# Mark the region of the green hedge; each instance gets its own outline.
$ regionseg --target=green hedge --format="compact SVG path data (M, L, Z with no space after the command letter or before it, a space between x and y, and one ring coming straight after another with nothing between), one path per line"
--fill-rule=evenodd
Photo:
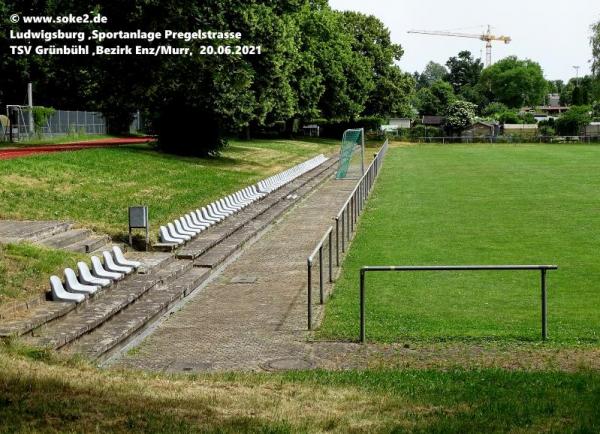
M353 121L341 120L314 119L303 123L306 125L318 125L320 128L320 136L335 139L341 139L345 129L364 128L365 132L374 131L379 131L381 126L386 123L386 119L374 116L370 116L368 117L363 117Z

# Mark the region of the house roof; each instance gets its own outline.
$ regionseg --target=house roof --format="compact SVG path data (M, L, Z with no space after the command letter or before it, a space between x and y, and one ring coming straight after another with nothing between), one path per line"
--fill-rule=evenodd
M422 118L422 123L425 125L440 125L443 123L444 117L442 116L438 116L424 115Z

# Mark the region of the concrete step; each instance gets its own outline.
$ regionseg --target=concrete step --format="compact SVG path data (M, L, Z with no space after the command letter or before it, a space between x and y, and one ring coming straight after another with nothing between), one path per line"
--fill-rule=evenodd
M105 247L109 245L111 239L106 235L93 235L63 247L66 250L74 252L89 253L101 250Z
M118 284L115 288L102 291L91 299L84 305L67 315L34 331L32 336L24 339L29 345L48 347L57 349L77 339L81 336L95 329L135 301L156 285L169 283L191 269L192 265L190 261L178 261L169 264L154 274L143 275L139 274L131 276Z
M92 232L88 229L71 229L64 232L59 233L43 239L39 240L39 243L51 248L60 249L72 244L76 243L89 237Z
M47 301L41 303L37 306L22 313L22 315L11 319L2 321L0 325L0 337L17 336L22 336L41 326L65 315L74 310L77 305L73 303L63 302L53 302Z
M0 220L0 242L6 243L11 242L20 242L25 241L32 242L36 242L44 238L50 237L56 234L69 230L72 226L72 222L52 221L27 221L5 220Z
M83 336L64 350L73 353L81 354L92 360L105 359L117 350L121 348L150 326L176 303L187 295L207 279L210 273L208 269L195 268L188 271L180 277L167 285L158 285L149 290L143 297L90 333Z

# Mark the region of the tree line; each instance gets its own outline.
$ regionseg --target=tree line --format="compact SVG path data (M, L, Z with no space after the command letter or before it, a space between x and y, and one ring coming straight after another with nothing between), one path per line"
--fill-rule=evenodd
M161 145L170 151L193 154L209 154L219 150L231 133L249 135L282 122L284 129L289 129L300 120L322 118L348 121L367 116L407 115L410 110L410 97L414 84L411 75L401 71L396 63L403 55L403 47L392 42L389 31L378 18L355 12L340 12L331 9L326 0L258 0L250 2L239 0L177 0L173 2L154 0L108 0L94 7L94 11L108 17L108 23L100 25L72 26L72 30L132 31L138 29L153 31L198 29L242 32L241 44L261 46L262 55L124 56L1 56L0 63L3 79L1 99L3 104L23 101L25 86L30 80L35 86L36 104L55 107L100 110L108 120L110 130L117 133L126 131L136 110L142 110L152 129L158 133ZM51 15L90 13L90 3L71 0L58 0L50 2L9 1L0 3L0 14ZM8 53L7 31L21 27L6 21L0 31L0 52ZM191 46L193 50L207 41L178 42L171 40L170 45ZM51 30L53 25L44 25L44 29Z

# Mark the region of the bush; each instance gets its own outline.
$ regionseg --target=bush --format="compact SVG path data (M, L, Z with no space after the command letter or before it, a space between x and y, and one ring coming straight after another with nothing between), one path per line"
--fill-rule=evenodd
M569 110L556 120L556 130L561 135L579 135L581 128L590 123L593 118L590 116L591 106L572 106Z
M420 125L416 125L410 129L408 134L411 139L416 139L424 137L439 137L443 136L443 132L440 128L427 126L419 124Z

